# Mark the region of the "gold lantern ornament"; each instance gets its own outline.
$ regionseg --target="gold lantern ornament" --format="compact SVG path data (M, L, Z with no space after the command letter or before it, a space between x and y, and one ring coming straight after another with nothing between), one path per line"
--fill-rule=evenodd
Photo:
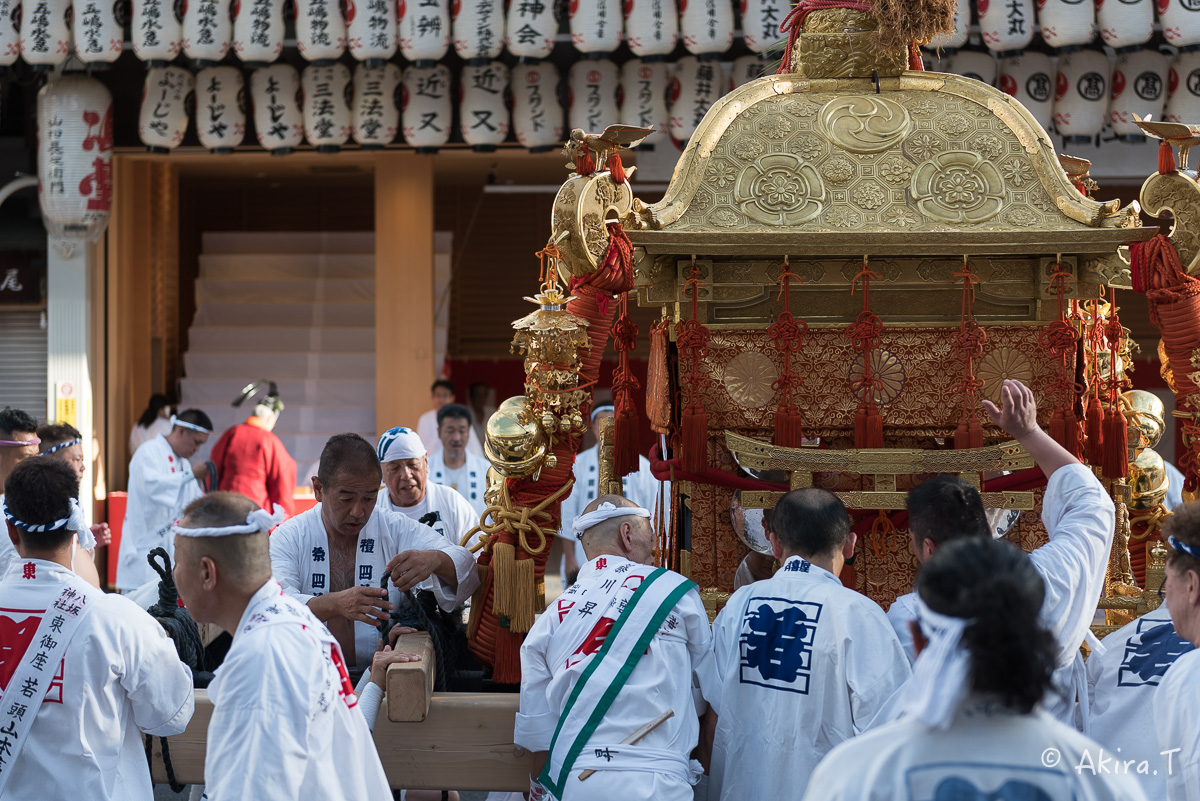
M486 426L484 448L486 456L499 476L518 478L529 476L536 477L547 458L548 438L539 423L531 413L529 405L523 395L507 400L489 419ZM489 470L489 492L491 492L491 470Z

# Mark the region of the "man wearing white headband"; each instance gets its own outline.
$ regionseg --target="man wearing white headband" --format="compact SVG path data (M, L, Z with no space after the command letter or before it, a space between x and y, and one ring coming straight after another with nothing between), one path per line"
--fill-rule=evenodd
M158 623L124 597L101 592L74 573L71 566L83 520L78 503L79 481L67 464L51 459L29 459L18 465L6 481L4 539L14 545L20 557L0 580L0 798L63 801L85 797L97 801L151 801L153 793L141 732L166 737L183 732L193 712L192 672L179 660L174 644Z
M179 517L186 505L204 493L199 482L207 479L207 465L201 464L194 468L188 461L207 440L212 431L212 424L205 412L191 408L171 418L172 428L169 434L158 436L139 447L130 462L126 514L122 528L115 585L123 592L129 592L157 579L146 558L153 548L162 547L173 557L174 539L169 528Z
M42 425L38 427L39 448L38 457L62 461L69 465L81 483L86 469L80 432L68 423ZM100 587L100 579L94 560L94 551L97 546L107 546L112 538L108 524L104 522L82 528L78 533L79 549L76 553L73 568L76 573L95 586Z
M812 488L789 491L773 508L767 537L781 566L774 576L738 589L714 620L713 653L721 690L712 697L704 729L712 737L709 794L711 800L799 798L813 769L832 747L863 732L881 708L910 675L909 663L880 606L866 596L842 585L839 576L847 558L853 557L856 538L843 502L827 490ZM787 755L766 767L760 758L787 743Z
M37 420L22 410L6 407L0 411L0 504L4 498L3 486L7 477L21 461L37 454L40 439L36 436ZM8 567L19 558L6 538L0 537L0 575L7 571Z
M215 492L191 503L173 530L176 541L175 583L189 611L198 622L214 623L233 635L232 645L208 689L214 712L208 726L204 769L206 801L278 798L299 801L388 801L392 796L368 727L359 710L339 643L305 604L286 594L271 574L269 531L284 519L281 506L270 515L240 493Z
M464 496L455 489L429 480L429 460L424 443L414 430L403 427L393 427L380 437L377 447L377 454L382 466L384 489L378 494L377 508L400 514L432 528L451 544L459 545L466 533L478 524L479 516Z
M589 560L580 570L579 579L542 614L526 637L521 652L522 678L520 709L515 726L515 743L533 752L530 800L541 801L550 798L637 801L690 801L701 767L689 758L698 741L703 700L693 690L712 687L709 622L695 585L679 574L650 565L655 542L649 511L617 495L596 498L573 523Z

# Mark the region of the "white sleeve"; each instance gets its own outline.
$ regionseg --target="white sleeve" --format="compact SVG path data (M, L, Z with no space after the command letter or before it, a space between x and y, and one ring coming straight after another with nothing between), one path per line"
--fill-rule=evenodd
M513 743L531 752L548 751L559 717L558 713L551 709L547 693L553 674L547 662L547 651L553 634L552 623L557 616L552 614L541 616L527 635L521 647L521 668L520 707L515 719Z
M741 624L741 611L745 605L745 599L750 589L738 589L729 599L717 615L712 625L711 649L713 654L711 684L705 699L719 717L722 713L722 695L732 663L736 661L737 641Z
M909 625L912 619L906 604L898 597L887 610L887 617L904 651L910 666L915 662L915 646L911 629Z
M907 657L880 609L872 601L866 600L865 614L858 615L851 621L855 630L846 640L846 650L843 656L851 705L851 712L855 728L860 733L866 731L896 692L911 677L911 670Z
M1154 719L1158 733L1158 741L1162 758L1159 770L1167 771L1167 801L1200 801L1200 715L1192 701L1194 681L1198 672L1192 669L1198 658L1196 651L1181 657L1167 671L1154 695L1153 702Z
M193 680L191 670L180 661L174 644L159 623L126 599L109 595L123 621L119 641L121 672L120 680L132 708L134 721L140 731L157 736L169 736L181 733L191 719L194 709Z
M676 605L674 612L683 618L691 664L693 684L693 696L697 712L702 715L706 710L708 700L720 692L712 644L713 637L706 610L697 589L693 588Z
M279 582L285 594L305 604L316 596L302 592L303 584L301 573L303 529L306 520L302 517L297 517L284 523L270 536L269 544L272 572L274 579Z
M435 575L429 577L428 586L434 593L441 608L449 613L466 601L478 587L480 582L474 555L466 549L452 543L432 529L418 523L403 515L383 509L376 509L374 514L383 516L382 521L393 542L393 551L387 558L408 550L437 550L449 555L455 567L456 583L453 587Z
M360 692L359 701L357 705L367 725L369 731L373 731L384 696L383 690L376 684L370 680L370 668L363 675L366 685Z

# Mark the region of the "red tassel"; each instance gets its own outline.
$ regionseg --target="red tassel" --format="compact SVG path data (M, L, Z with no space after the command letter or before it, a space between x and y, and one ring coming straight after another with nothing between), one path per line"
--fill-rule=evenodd
M1086 427L1086 460L1088 464L1095 466L1101 465L1103 460L1103 435L1105 416L1103 407L1098 396L1094 396L1088 406L1085 423Z
M882 418L877 406L872 402L862 402L858 407L855 417L855 447L859 449L877 449L883 447L883 431Z
M968 420L965 416L960 419L954 435L954 445L955 449L964 449L972 447L970 444L970 425Z
M1083 447L1080 437L1080 429L1078 419L1073 409L1069 409L1064 416L1064 446L1071 454L1077 458L1082 458L1083 454Z
M782 405L777 410L775 416L775 431L773 443L778 447L798 448L802 446L803 430L803 419L797 411L789 409Z
M685 471L696 473L704 472L708 467L708 434L707 411L699 405L694 408L690 407L683 412L682 419L682 440L681 445L682 466Z
M1129 474L1128 455L1128 435L1125 418L1118 408L1110 411L1104 422L1104 434L1102 468L1103 477L1110 479L1127 478Z
M614 424L614 441L613 468L615 477L623 477L639 470L639 440L638 433L639 423L637 411L631 399L627 397L619 402Z
M595 163L587 146L581 146L577 152L576 157L576 174L580 176L586 176L591 175L596 171Z
M629 181L623 168L623 164L621 159L619 153L614 151L608 158L607 165L614 182L618 184L625 184Z
M1164 140L1160 143L1158 155L1158 170L1159 174L1172 174L1178 171L1174 156L1173 147L1166 141Z
M500 684L520 684L521 679L520 651L523 640L523 635L511 632L506 619L502 619L501 624L496 631L495 654L492 675L493 681Z
M970 422L969 429L969 448L982 448L984 443L983 440L983 434L981 422L977 418L973 418Z
M924 67L917 44L910 41L908 49L908 69L911 71L924 71Z
M1065 420L1062 408L1055 410L1051 418L1049 429L1049 435L1055 442L1066 447Z

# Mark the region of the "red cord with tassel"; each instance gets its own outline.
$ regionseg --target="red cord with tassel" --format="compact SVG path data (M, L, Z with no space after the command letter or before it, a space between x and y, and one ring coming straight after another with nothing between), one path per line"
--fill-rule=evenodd
M882 331L882 320L870 310L869 289L871 280L881 278L880 274L870 271L868 259L864 257L862 267L851 283L851 295L858 283L862 283L863 310L845 332L846 336L851 339L854 349L862 355L862 373L860 379L851 381L851 390L861 398L855 414L855 448L860 449L883 448L883 420L875 400L875 393L882 388L882 380L874 374L873 351L879 347Z
M779 378L771 386L779 395L779 404L776 410L774 444L780 447L801 448L803 437L803 417L794 402L794 389L804 382L792 370L792 357L799 354L808 326L803 320L796 321L790 311L790 284L792 280L801 281L790 269L790 258L785 256L781 275L778 281L781 287L778 299L783 298L783 310L767 332L777 348L782 353L784 365Z
M1122 411L1121 381L1118 369L1119 354L1124 334L1117 312L1115 290L1110 289L1109 306L1109 319L1105 326L1110 354L1110 363L1108 384L1109 402L1109 413L1104 422L1103 456L1101 465L1103 477L1110 479L1127 478L1130 474L1128 459L1128 435L1126 419Z
M977 409L977 396L985 383L974 374L975 363L982 355L987 339L986 331L973 319L973 304L975 293L975 285L981 280L972 272L968 259L964 254L962 270L953 276L962 280L962 292L960 328L952 338L952 346L957 356L964 364L963 378L958 388L963 395L961 416L955 433L955 449L978 448L983 447L983 432Z
M1178 171L1172 146L1167 141L1163 140L1160 144L1158 152L1158 173L1163 175L1176 173Z
M606 165L611 175L613 181L618 184L624 184L628 183L628 179L623 167L621 158L618 152L614 151L608 157Z
M613 328L614 346L620 356L612 387L615 405L613 470L615 477L623 477L639 469L638 431L639 427L638 413L633 398L633 394L640 386L629 365L629 355L636 347L639 328L628 315L628 292L619 297L619 316Z
M681 417L681 448L684 470L700 473L708 467L708 429L707 414L700 397L700 390L711 383L701 370L701 361L707 354L711 335L707 327L700 322L698 304L700 290L704 285L699 276L699 268L693 256L689 280L685 284L685 290L691 294L691 317L677 325L677 344L682 362L686 361L686 369L681 362L681 375L687 377L686 388L687 396Z
M1071 275L1062 269L1061 261L1056 261L1050 281L1050 290L1057 294L1058 318L1049 324L1039 335L1039 344L1058 357L1059 369L1053 383L1056 401L1049 428L1050 437L1074 454L1079 454L1078 422L1074 409L1076 394L1074 360L1078 334L1075 329L1067 320L1066 293L1070 287ZM1073 433L1068 433L1068 427L1073 428Z

